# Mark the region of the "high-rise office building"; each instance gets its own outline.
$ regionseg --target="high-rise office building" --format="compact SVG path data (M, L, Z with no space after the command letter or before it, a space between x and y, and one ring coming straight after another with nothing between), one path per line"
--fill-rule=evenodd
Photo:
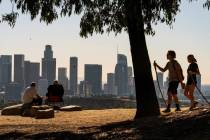
M46 45L45 48L44 54L44 58L42 58L42 76L43 78L48 80L48 84L52 84L56 77L56 58L53 58L53 54L52 47L51 45Z
M12 56L10 55L4 55L0 56L0 88L2 87L6 87L7 84L11 82L12 74Z
M128 94L131 95L135 95L135 83L133 75L133 69L130 65L128 68Z
M114 73L108 73L107 76L107 94L115 95L116 93L115 79L115 77Z
M102 65L89 64L85 64L85 82L87 82L87 84L91 86L92 95L95 96L97 96L101 94L102 90Z
M109 94L108 91L108 86L106 82L104 85L103 83L103 93L104 95L108 95Z
M31 82L35 82L37 83L40 77L40 63L33 62L27 61L25 61L24 66L24 71L25 83L25 87L29 86L31 83Z
M84 81L80 81L79 88L78 87L79 91L79 96L82 97L90 97L92 92L91 90L91 86L86 82Z
M31 79L30 78L30 72L31 74L30 69L30 61L24 61L24 75L25 87L29 86L30 84Z
M21 101L21 97L22 89L22 87L23 89L22 84L18 83L13 83L15 82L7 84L6 89L5 98L6 102L17 102Z
M23 88L25 83L24 80L24 55L20 54L15 54L14 57L14 81L15 83L19 83L22 87Z
M65 68L58 68L58 79L59 83L63 85L64 89L64 90L68 90L68 82L67 73L67 69Z
M38 92L40 96L45 96L47 92L48 84L48 83L47 79L39 79L38 82Z
M161 98L161 92L163 93L164 90L163 85L164 81L163 83L163 73L162 72L158 72L157 74L157 78L159 79L156 79L156 83L155 86L157 97ZM160 89L159 87L160 85ZM162 91L160 91L160 90L161 90Z
M31 62L30 65L30 69L31 75L30 73L31 77L30 76L31 81L29 82L34 82L38 83L38 81L40 78L40 63L36 62Z
M156 82L159 82L160 88L162 91L164 82L163 79L163 73L162 72L158 72L157 74L158 80L157 78L158 81Z
M117 57L117 63L115 67L115 85L117 86L117 90L118 96L125 96L129 95L128 92L128 73L127 58L126 56L122 54L118 54Z
M70 84L69 88L70 86L70 91L71 95L75 95L77 94L78 80L78 58L76 57L70 57L70 67L69 72L70 80Z

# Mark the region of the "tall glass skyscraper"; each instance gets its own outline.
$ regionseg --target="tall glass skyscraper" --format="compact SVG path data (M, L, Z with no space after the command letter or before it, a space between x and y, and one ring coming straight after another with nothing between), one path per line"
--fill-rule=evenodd
M68 89L68 83L67 72L67 68L60 67L59 69L58 67L58 79L59 83L63 85L65 91L66 90Z
M0 88L2 87L6 87L7 84L11 82L12 68L12 56L10 55L4 55L0 56Z
M117 63L115 67L115 86L116 84L118 96L127 96L128 94L128 73L127 58L126 56L122 54L118 54L117 57Z
M85 82L89 85L90 85L91 89L91 93L94 97L95 96L101 95L102 89L102 65L92 64L85 64Z
M42 78L46 79L48 80L48 84L52 84L56 77L56 58L53 58L53 54L52 47L51 45L46 45L45 48L44 54L44 58L42 58Z
M22 88L23 88L25 84L24 77L24 55L22 54L15 54L14 57L14 82L20 84Z
M25 87L29 86L31 83L32 82L36 82L37 84L40 77L40 63L33 62L27 61L25 61L24 67L25 83Z
M70 79L70 91L71 95L76 95L77 93L78 78L78 58L76 57L70 57L70 70L69 68L70 72L69 71Z

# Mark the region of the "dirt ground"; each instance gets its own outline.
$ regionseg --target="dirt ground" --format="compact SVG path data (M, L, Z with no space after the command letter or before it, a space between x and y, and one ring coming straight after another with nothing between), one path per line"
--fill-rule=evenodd
M91 139L114 140L132 140L136 139L143 140L210 140L210 108L200 108L193 111L189 111L185 108L182 112L173 112L169 114L162 114L161 116L155 117L142 118L138 120L133 120L135 113L135 109L119 109L97 110L87 110L76 112L55 112L55 118L49 119L37 120L33 118L16 116L0 116L0 140L17 139L31 139L70 140L84 139L85 140Z
M101 126L110 123L124 121L128 120L132 120L135 114L135 109L110 109L106 110L88 110L72 112L62 112L60 111L55 113L55 117L51 119L36 119L28 117L14 116L0 116L0 133L4 133L10 131L18 131L16 130L26 133L32 133L51 131L57 131L70 130L74 132L80 131L79 130L79 129L84 127Z

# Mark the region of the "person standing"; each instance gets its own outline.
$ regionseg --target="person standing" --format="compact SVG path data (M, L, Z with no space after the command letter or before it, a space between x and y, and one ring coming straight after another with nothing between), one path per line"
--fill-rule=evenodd
M176 110L174 111L181 111L178 98L177 95L177 89L180 82L182 86L183 89L184 87L184 82L183 84L184 77L182 71L182 69L179 63L175 60L176 56L176 55L175 51L171 50L169 50L167 54L167 59L169 60L164 68L160 67L156 62L154 62L154 66L158 68L160 71L165 72L167 69L169 72L169 76L168 74L169 80L169 84L167 94L168 92L168 100L166 109L162 112L166 113L171 112L171 105L173 99L174 101L176 106Z
M198 103L196 100L195 102L194 95L193 95L197 82L196 76L197 74L200 75L200 72L197 64L197 60L195 59L194 55L191 54L187 56L187 58L189 65L187 71L187 81L185 89L184 94L191 102L191 105L189 109L191 110L196 107L196 106Z

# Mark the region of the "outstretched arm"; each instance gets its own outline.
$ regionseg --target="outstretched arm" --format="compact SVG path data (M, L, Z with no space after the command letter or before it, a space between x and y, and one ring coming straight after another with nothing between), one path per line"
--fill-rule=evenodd
M163 68L159 66L156 62L154 62L154 66L158 68L161 72L165 72L168 68L168 64L165 64L167 65Z

